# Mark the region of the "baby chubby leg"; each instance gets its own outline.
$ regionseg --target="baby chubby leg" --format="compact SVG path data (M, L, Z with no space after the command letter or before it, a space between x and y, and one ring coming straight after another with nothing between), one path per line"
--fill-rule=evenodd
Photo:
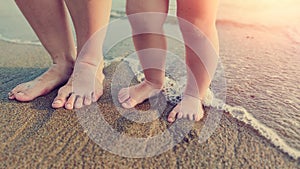
M174 122L176 118L188 118L191 120L199 121L203 116L203 109L201 101L205 95L208 88L214 75L217 65L219 45L218 40L218 36L215 24L218 2L218 0L177 0L178 7L177 11L177 15L179 18L179 22L185 43L186 51L186 62L188 70L187 78L187 82L182 101L170 112L168 119L169 122Z
M152 96L158 93L162 88L164 81L165 72L164 71L164 66L166 54L166 39L163 33L163 25L165 20L167 16L168 8L168 1L154 0L149 1L147 0L127 0L126 11L132 28L133 36L133 41L141 64L145 75L145 81L137 85L126 88L121 89L118 96L119 101L124 108L131 108L142 102Z

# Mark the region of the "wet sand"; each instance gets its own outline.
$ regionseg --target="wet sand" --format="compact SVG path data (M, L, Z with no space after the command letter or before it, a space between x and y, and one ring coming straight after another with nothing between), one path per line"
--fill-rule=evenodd
M7 99L7 93L11 88L19 83L30 80L42 73L52 63L43 48L39 46L20 45L0 41L0 143L0 168L75 168L189 168L300 168L300 161L293 159L275 147L266 139L260 136L258 132L224 112L220 125L211 137L205 142L200 144L197 139L203 125L203 121L196 123L193 130L178 144L172 149L162 154L152 157L142 159L121 157L104 150L90 139L79 122L75 111L68 111L64 109L51 109L51 101L54 99L57 89L46 96L40 97L29 103L21 103ZM137 124L126 119L117 112L112 100L110 84L111 79L118 62L116 62L105 68L105 93L97 103L107 121L117 130L136 137L147 137L156 135L170 125L166 120L166 112L158 119L150 123L142 124ZM221 48L232 49L231 43L230 34L232 28L229 24L219 31L224 35L221 39ZM138 107L146 110L150 104L146 103ZM226 66L226 60L225 65L230 75L233 68ZM246 34L240 33L241 39L245 39ZM228 55L240 56L222 50ZM233 97L233 96L229 96L229 103Z

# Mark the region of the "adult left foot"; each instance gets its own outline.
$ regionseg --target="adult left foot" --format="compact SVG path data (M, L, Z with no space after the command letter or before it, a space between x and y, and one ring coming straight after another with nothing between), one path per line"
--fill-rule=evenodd
M30 101L40 96L48 94L51 91L57 87L63 84L67 81L71 74L73 69L73 63L69 62L71 63L64 63L54 64L44 73L42 75L31 81L23 83L18 85L8 93L8 98L12 100L13 99L15 99L19 101Z

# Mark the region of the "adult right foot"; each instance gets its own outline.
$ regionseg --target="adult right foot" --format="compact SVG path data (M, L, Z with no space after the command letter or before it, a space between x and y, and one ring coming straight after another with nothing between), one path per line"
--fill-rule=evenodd
M57 96L54 100L52 104L52 108L59 108L64 107L69 110L76 109L80 108L86 105L90 105L98 100L102 96L103 92L103 83L105 76L103 73L103 69L104 63L99 64L93 64L92 59L88 59L87 58L88 62L84 62L81 60L77 59L75 64L73 73L67 83L59 89Z
M23 83L18 85L8 93L8 98L12 100L13 99L24 102L25 101L30 101L40 96L48 94L50 92L57 87L65 83L69 78L72 72L74 63L70 62L71 63L58 64L54 64L44 73L40 76L31 81Z

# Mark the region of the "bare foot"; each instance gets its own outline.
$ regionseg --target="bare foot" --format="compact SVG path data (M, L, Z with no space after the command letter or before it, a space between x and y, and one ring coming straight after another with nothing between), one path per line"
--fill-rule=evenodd
M102 96L103 92L103 81L105 77L102 71L103 69L103 63L100 66L84 62L77 61L75 65L74 71L72 75L67 84L60 88L57 95L52 104L52 108L59 108L64 107L70 110L74 108L80 108L84 105L89 105L93 102L95 102Z
M71 63L65 64L54 64L44 73L42 75L31 81L17 85L15 88L8 93L8 98L11 99L15 99L19 101L30 101L40 96L48 94L51 91L57 87L65 83L68 79L72 72L73 68L73 63L69 62Z
M182 100L181 101L171 112L168 117L168 121L172 123L173 122L177 119L186 118L187 118L190 120L198 121L202 119L204 115L204 112L201 101L200 99L189 95L184 95Z
M122 107L127 108L127 109L135 107L137 104L141 103L145 100L157 94L161 91L163 85L159 84L155 84L145 80L139 84L126 88L124 88L119 91L118 98L119 101L122 105Z

